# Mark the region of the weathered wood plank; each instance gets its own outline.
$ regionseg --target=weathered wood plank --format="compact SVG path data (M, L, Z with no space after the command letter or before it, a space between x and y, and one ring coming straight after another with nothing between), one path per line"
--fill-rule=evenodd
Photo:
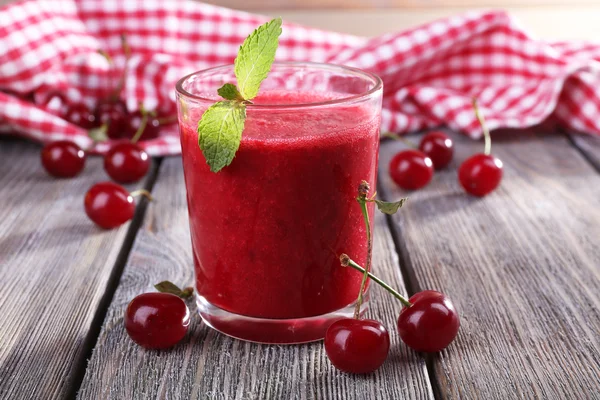
M393 226L401 243L403 268L410 271L412 290L431 288L443 291L453 299L461 315L462 327L456 342L443 352L432 356L433 375L441 398L470 398L493 399L524 398L567 399L597 398L600 391L600 234L600 176L570 144L563 135L512 132L494 134L493 153L503 160L506 174L500 188L489 197L478 199L466 195L459 186L456 175L457 165L469 155L482 149L483 145L454 134L456 149L455 160L448 170L437 173L428 187L412 193L402 213L393 218ZM383 194L388 200L408 195L393 184L386 170L389 160L404 144L397 142L386 142L382 147L380 181L385 189Z
M590 163L594 165L597 170L600 171L600 137L596 136L587 135L579 134L569 134L569 136L574 145L582 152L584 156Z
M88 220L83 210L83 198L86 191L95 181L106 180L99 158L89 159L85 170L77 178L65 180L53 179L43 171L39 158L39 146L21 141L2 139L0 145L0 399L53 399L68 396L81 378L80 370L97 334L97 330L89 335L97 309L106 293L107 285L128 229L126 225L113 231L101 231Z
M370 376L351 376L339 372L330 365L324 353L322 343L290 346L258 345L231 339L212 330L200 322L196 314L188 334L181 344L168 351L149 351L141 349L128 338L123 326L123 313L129 301L137 294L152 290L152 284L164 279L169 279L181 284L193 283L193 269L185 192L180 159L165 159L162 165L154 191L157 201L149 206L145 222L137 237L127 266L109 311L78 396L81 399L142 399L155 398L188 399L365 399L433 398L424 361L400 343L396 333L395 322L399 308L398 303L375 286L372 292L372 307L368 314L385 322L391 332L394 345L387 362L378 372ZM383 277L399 288L403 287L393 242L384 220L381 216L377 221L374 265Z

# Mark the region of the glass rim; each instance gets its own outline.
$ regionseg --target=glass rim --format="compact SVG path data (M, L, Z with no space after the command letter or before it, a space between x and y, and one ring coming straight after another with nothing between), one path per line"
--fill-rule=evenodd
M300 61L278 61L273 63L273 66L309 66L317 69L338 70L353 73L373 82L373 87L364 92L330 100L305 103L271 104L247 104L246 107L256 109L291 109L344 104L361 100L367 98L381 90L383 86L383 82L378 75L356 68L338 64L318 62ZM213 103L218 100L197 95L192 94L183 88L183 84L190 78L194 76L222 69L233 68L234 64L226 64L193 72L179 79L176 84L176 91L181 95L185 97L196 101Z

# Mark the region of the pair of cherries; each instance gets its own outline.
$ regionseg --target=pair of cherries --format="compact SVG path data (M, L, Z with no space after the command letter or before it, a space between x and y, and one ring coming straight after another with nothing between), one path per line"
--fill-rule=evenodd
M444 349L456 338L460 325L459 316L451 300L445 295L437 291L427 290L416 293L407 300L395 290L374 275L369 273L372 280L379 284L403 303L397 322L397 326L400 337L406 345L417 351L424 352L438 352ZM354 318L343 318L333 323L327 330L324 342L326 353L333 365L344 372L362 374L371 372L379 368L387 358L390 346L390 339L388 331L383 324L378 321L370 319L360 319L357 314ZM350 266L364 273L364 269L343 254L341 258L343 266Z
M425 135L420 142L418 150L411 149L399 152L391 160L389 166L389 172L392 179L397 185L405 189L414 190L424 187L431 181L434 171L443 169L452 161L454 149L452 140L442 131L434 131ZM458 172L458 179L465 191L474 196L482 197L495 190L500 183L503 173L503 164L498 158L491 155L491 138L484 119L477 106L476 99L473 103L476 116L482 127L485 140L485 152L473 155L462 163Z
M138 181L147 174L150 166L150 159L147 153L138 145L129 141L122 141L113 145L104 157L104 168L108 175L115 181L121 183L132 183ZM82 171L85 165L86 159L86 152L74 142L63 140L50 143L43 148L41 154L41 161L43 166L48 173L54 177L67 178L74 177Z

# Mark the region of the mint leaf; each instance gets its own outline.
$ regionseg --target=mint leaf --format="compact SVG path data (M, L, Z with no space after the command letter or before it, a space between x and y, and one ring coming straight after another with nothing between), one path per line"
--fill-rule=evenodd
M199 145L212 172L217 172L231 163L240 144L246 116L246 109L243 103L236 101L220 101L209 107L204 113L198 125Z
M240 93L239 92L236 86L230 83L227 83L217 90L218 94L225 99L230 100L235 100L242 101L244 100Z
M282 18L276 18L260 26L251 34L244 41L239 51L234 63L234 70L238 83L239 92L245 100L250 100L257 96L262 81L267 77L273 63L278 45L278 39L282 31L281 27L282 23Z
M391 215L395 214L398 210L400 208L403 206L407 199L408 198L403 198L396 202L388 202L375 199L374 201L380 211L386 214Z

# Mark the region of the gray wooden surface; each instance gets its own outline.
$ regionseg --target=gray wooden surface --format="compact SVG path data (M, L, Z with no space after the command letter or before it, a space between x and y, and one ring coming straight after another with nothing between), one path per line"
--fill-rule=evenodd
M384 322L390 331L393 345L389 358L381 369L369 376L354 376L341 373L332 367L325 356L322 343L290 346L273 346L245 343L217 333L204 325L196 314L187 337L171 351L150 351L142 349L130 341L123 327L123 313L128 302L137 294L152 290L152 284L164 279L170 279L182 285L193 284L193 269L185 192L180 158L170 158L163 161L153 193L157 201L149 205L145 219L136 239L119 287L110 308L78 396L81 399L147 399L151 398L192 399L426 399L433 398L424 359L400 344L395 325L400 305L376 286L372 291L372 308L368 315ZM384 216L376 219L376 238L374 246L374 269L389 282L399 288L403 287L393 242Z
M584 156L590 163L594 165L596 169L600 172L600 137L581 134L571 134L570 138L574 145L581 151Z
M449 170L436 174L431 184L423 190L411 193L404 211L395 217L393 227L401 245L403 266L410 276L409 284L413 291L431 288L448 293L460 312L462 325L456 343L440 354L431 356L433 383L439 398L510 399L514 398L567 399L600 398L600 176L563 135L498 132L491 151L504 162L504 179L497 193L481 199L465 196L456 178L456 165L471 154L482 150L483 145L455 135L456 150L455 159ZM385 198L394 199L407 194L394 186L386 173L380 173ZM389 141L382 148L380 165L385 168L391 156L404 144Z
M47 399L60 398L77 389L86 354L96 337L97 331L89 335L96 312L105 312L99 308L122 246L126 241L127 225L111 231L102 231L90 223L83 211L83 198L88 188L95 182L106 179L99 159L89 159L85 169L78 178L62 180L50 178L42 168L39 156L40 146L20 141L2 139L0 143L0 399Z
M392 334L393 350L381 371L365 377L342 374L329 365L320 343L292 346L255 345L226 338L195 320L185 340L171 351L146 351L131 343L123 330L122 317L127 303L137 294L150 290L155 282L168 278L182 284L193 282L189 236L180 158L164 159L156 172L156 183L152 189L157 201L139 209L132 226L104 232L91 225L83 213L82 198L89 185L105 178L98 159L91 159L82 175L74 180L57 180L47 177L39 165L39 146L13 140L0 139L0 399L55 399L78 397L82 399L329 399L468 398L502 399L523 398L573 399L600 398L600 256L597 244L600 237L600 174L593 168L597 139L582 139L577 148L564 135L495 133L493 151L505 162L505 177L499 191L481 200L464 195L456 180L456 167L467 155L480 150L482 145L456 135L457 158L449 170L437 173L429 186L418 192L403 193L390 182L386 170L390 155L403 145L397 142L384 142L381 155L380 195L391 200L408 194L409 202L394 219L377 218L374 268L387 280L402 288L404 275L409 294L426 287L445 291L455 300L463 324L456 342L440 354L427 356L410 351L398 339L394 323L400 306L374 285L371 317L383 320ZM151 188L152 175L145 185Z

